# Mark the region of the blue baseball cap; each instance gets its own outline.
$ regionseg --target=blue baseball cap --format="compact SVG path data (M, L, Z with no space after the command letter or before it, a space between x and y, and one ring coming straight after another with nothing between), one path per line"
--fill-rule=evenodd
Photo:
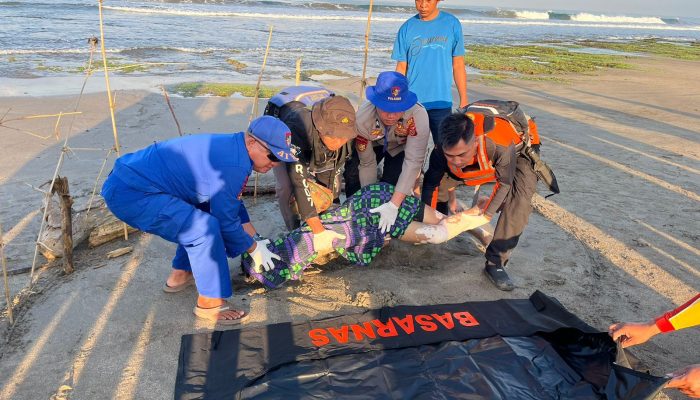
M280 161L287 162L295 162L299 160L294 156L291 150L291 132L289 127L282 121L272 116L262 116L253 120L248 128L248 132L257 139L264 143L267 147Z
M403 112L414 106L417 102L417 95L409 90L407 78L403 74L393 71L386 71L379 74L375 85L366 87L366 96L369 101L378 108L387 112Z

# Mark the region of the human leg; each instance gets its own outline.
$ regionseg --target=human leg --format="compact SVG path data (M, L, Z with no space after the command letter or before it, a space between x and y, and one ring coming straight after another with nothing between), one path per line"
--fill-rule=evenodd
M485 217L479 215L475 215L474 210L468 210L449 216L447 216L426 205L423 211L422 218L422 222L414 221L410 223L405 233L400 238L400 240L418 244L425 244L423 243L436 244L443 243L466 231L470 231L488 223Z
M492 240L486 251L486 260L487 276L489 271L498 272L500 276L508 277L504 270L502 274L498 270L503 268L507 264L512 251L517 245L520 237L527 225L532 208L531 201L536 189L537 177L529 161L520 155L517 159L517 167L512 188L501 209ZM503 287L511 287L503 290L512 290L512 282L510 285L504 284ZM507 282L511 279L502 279ZM497 282L497 287L502 288Z
M116 177L110 176L102 191L106 204L113 213L124 222L145 232L157 235L169 241L180 244L172 264L185 274L191 268L200 295L197 304L207 306L217 306L224 303L224 298L232 296L226 254L218 223L215 217L178 198L165 193L146 193L131 188ZM230 310L221 314L221 319L228 320L239 318L244 314L234 310Z
M299 216L291 208L293 192L292 194L292 184L286 169L286 167L283 163L272 168L276 180L275 189L280 211L283 219L288 230L290 231L300 226Z
M429 121L429 126L433 140L434 145L439 145L439 126L443 119L450 115L452 111L451 108L443 108L439 109L435 109L427 110Z
M358 151L354 147L351 158L346 161L344 168L343 177L345 184L345 192L346 198L348 198L361 189L361 183L359 175L359 165L360 163ZM375 153L376 159L378 164L382 159L382 146L372 146L371 141L368 145L372 147Z
M405 153L406 152L402 151L393 157L387 153L384 154L384 161L381 180L380 181L388 183L395 186L399 179L400 175L402 171L403 163L405 157Z

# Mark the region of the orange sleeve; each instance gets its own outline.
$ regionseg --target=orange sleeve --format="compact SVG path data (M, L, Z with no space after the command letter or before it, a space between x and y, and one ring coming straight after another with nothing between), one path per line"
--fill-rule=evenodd
M691 327L700 325L700 292L697 295L681 306L658 317L655 321L657 326L661 332L667 332Z

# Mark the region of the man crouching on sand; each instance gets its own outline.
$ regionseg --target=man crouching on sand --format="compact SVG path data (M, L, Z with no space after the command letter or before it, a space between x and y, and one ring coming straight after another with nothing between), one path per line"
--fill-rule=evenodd
M178 245L172 264L173 269L163 288L165 292L178 292L194 283L199 294L194 312L197 317L223 324L235 324L246 316L245 311L235 309L225 299L233 295L227 260L246 252L252 257L256 270L269 269L273 264L272 258L279 258L267 249L268 240L254 240L256 234L240 196L252 170L265 173L281 162L297 162L290 150L290 131L285 124L274 117L264 116L252 121L246 133L193 135L154 144L134 153L127 154L116 160L113 170L103 186L101 193L109 209L124 222L143 231L157 235Z

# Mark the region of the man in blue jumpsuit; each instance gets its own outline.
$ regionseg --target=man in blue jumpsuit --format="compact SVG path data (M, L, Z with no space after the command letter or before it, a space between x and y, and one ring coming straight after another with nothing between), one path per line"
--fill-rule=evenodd
M230 303L225 301L232 293L227 257L235 257L247 251L253 259L257 269L270 269L273 265L272 258L279 258L267 249L268 240L254 241L255 232L240 196L252 170L265 173L280 162L293 162L297 160L290 150L291 135L288 127L278 119L266 115L253 121L247 131L233 134L206 134L181 137L152 145L134 153L124 155L115 161L114 169L103 186L102 194L109 209L119 218L131 226L178 244L176 254L172 262L173 269L164 287L165 292L179 291L194 282L199 293L195 315L224 324L234 324L246 315L243 311L233 309Z

